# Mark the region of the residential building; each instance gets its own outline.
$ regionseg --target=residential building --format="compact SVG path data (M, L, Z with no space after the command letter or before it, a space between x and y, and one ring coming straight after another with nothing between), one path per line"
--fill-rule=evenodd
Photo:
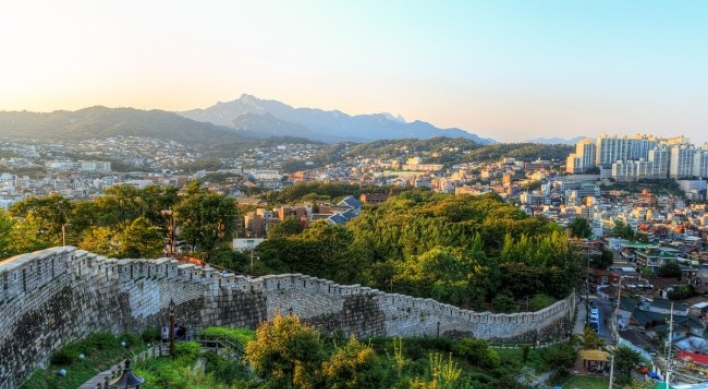
M694 149L693 145L687 144L681 144L679 145L673 145L671 148L669 170L669 177L675 179L693 176L693 166L695 149Z

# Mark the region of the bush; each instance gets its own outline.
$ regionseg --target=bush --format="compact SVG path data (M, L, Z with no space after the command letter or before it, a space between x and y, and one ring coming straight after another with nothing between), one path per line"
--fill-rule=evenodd
M547 307L551 305L557 301L555 299L545 294L540 293L535 295L530 299L529 304L529 310L535 312Z
M161 332L159 327L153 326L155 327L150 327L145 330L141 335L142 340L146 343L150 342L159 341L161 338Z
M514 301L513 297L507 294L497 294L492 301L492 307L499 313L512 313L518 311L518 304Z
M64 366L67 365L71 365L74 360L72 356L70 351L66 348L62 348L52 353L50 360L53 365L60 365Z
M469 338L464 338L454 346L454 353L467 361L470 365L479 367L490 368L496 367L500 364L501 360L498 354L495 350L489 348L487 343L485 340Z
M85 342L86 346L93 349L98 350L106 350L114 348L119 347L120 343L114 335L108 332L98 332L92 334L88 336Z
M569 370L574 364L577 358L577 352L572 344L568 343L561 343L552 346L545 349L542 355L543 360L547 368L562 375L567 374Z
M181 358L189 360L196 360L200 353L200 344L196 342L179 342L175 344L175 354L174 354L176 358Z
M208 327L200 332L200 335L227 335L237 339L244 345L251 341L256 340L256 334L254 330L243 328L235 328L213 327Z
M214 353L205 353L201 355L206 361L205 368L206 374L212 374L220 382L230 385L240 381L249 379L250 377L248 367L243 363L241 359L227 360Z
M125 342L125 347L131 347L138 346L142 345L142 341L141 338L134 334L130 333L124 333L120 335L121 342Z
M676 278L680 280L682 275L681 267L675 262L670 262L658 268L657 275L660 277L671 277Z

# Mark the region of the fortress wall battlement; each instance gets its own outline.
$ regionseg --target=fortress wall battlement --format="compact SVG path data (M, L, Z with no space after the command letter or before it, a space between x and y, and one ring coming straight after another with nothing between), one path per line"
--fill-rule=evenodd
M46 366L52 350L97 331L110 331L117 334L128 331L139 333L150 327L165 325L169 320L169 304L172 299L176 305L176 323L194 331L208 326L255 327L278 314L295 314L324 331L338 331L359 336L432 336L453 332L470 334L482 339L500 339L529 340L558 335L558 329L570 321L575 310L575 298L571 296L537 312L502 314L467 310L432 300L385 292L358 285L341 285L327 280L300 274L282 274L251 278L191 264L182 264L170 259L113 259L70 247L58 247L21 255L0 262L0 389L14 389L36 366Z

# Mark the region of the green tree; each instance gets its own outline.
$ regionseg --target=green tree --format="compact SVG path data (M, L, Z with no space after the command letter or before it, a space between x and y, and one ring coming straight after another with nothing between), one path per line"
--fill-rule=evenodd
M33 197L21 202L14 204L11 209L12 215L17 217L28 218L32 217L40 235L44 235L48 241L55 245L61 245L65 230L73 211L74 204L69 199L57 194L53 194L45 197Z
M297 316L284 316L276 315L272 322L263 322L256 331L257 339L247 344L245 351L245 358L252 366L256 375L267 380L267 388L313 388L318 387L318 376L317 372L325 358L324 348L318 332L313 328L301 323Z
M315 262L313 268L317 276L338 282L350 282L359 280L364 271L365 261L363 254L352 243L354 238L351 232L343 226L331 224L324 220L320 220L312 223L301 235L296 236L293 240L299 242L301 249L305 248L313 256L310 260Z
M568 371L574 364L577 358L577 351L572 343L564 342L546 348L542 353L542 359L546 367L550 370L552 370L561 375L566 375Z
M613 234L614 236L622 239L633 240L635 239L635 233L631 226L619 220L615 220L614 223Z
M80 241L82 239L83 235L89 228L101 226L100 222L102 209L100 210L95 201L85 200L75 201L74 204L73 211L70 218L71 222L71 226L67 230L67 234L76 237L76 241ZM114 228L116 225L106 225L106 227Z
M492 306L496 312L501 313L513 313L518 311L518 305L512 296L505 294L497 294L492 300Z
M690 298L695 296L696 294L694 286L689 284L684 284L676 287L673 291L669 292L667 297L671 300L682 301Z
M188 242L194 251L203 253L208 261L213 250L226 240L230 240L235 229L238 214L235 202L227 196L188 186L188 194L182 201L173 208L176 214L176 223L179 228L181 238Z
M597 262L597 264L598 268L603 269L603 270L608 268L613 264L614 260L614 255L612 251L610 250L602 250L602 253Z
M104 195L97 198L95 202L98 209L99 223L102 226L118 227L120 229L127 227L131 222L142 214L142 202L140 190L130 185L125 185L114 185L109 187L104 190Z
M361 343L352 336L344 346L336 349L329 359L323 362L321 372L325 386L332 389L389 388L393 385L391 371L385 368L384 361L376 355L374 349Z
M268 239L279 238L283 238L288 237L299 234L303 231L303 227L301 222L294 216L288 216L283 219L280 223L268 229Z
M431 297L437 300L459 305L468 301L472 289L467 277L473 265L468 261L466 255L458 250L454 251L450 249L435 248L418 256L407 264L395 281L400 291L410 295L422 297Z
M82 235L82 238L78 245L78 248L94 253L110 257L114 257L120 255L119 245L120 239L115 231L108 227L101 227L96 226L88 228Z
M672 261L665 264L666 265L660 266L657 270L657 275L660 277L667 277L681 279L682 273L680 266L678 263Z
M13 228L13 221L7 213L2 209L0 209L0 258L3 259L13 254L9 251L11 235Z
M125 230L122 237L120 253L122 257L137 258L155 258L159 257L162 251L164 241L161 232L145 217L142 216L135 219Z
M596 331L590 327L585 327L582 339L581 340L581 346L583 350L597 350L605 346L604 338L600 338Z
M533 296L529 301L529 307L528 307L530 311L538 311L551 305L555 303L556 299L542 293L540 293Z
M178 191L177 187L171 186L148 185L142 190L137 193L140 200L140 214L148 218L153 224L166 230L170 222L170 210L179 202Z
M39 222L32 212L22 219L13 221L12 227L6 248L8 255L15 255L39 250L51 247L56 245L56 241L51 239L45 231L39 227Z
M616 382L620 385L625 385L630 383L632 379L631 374L635 366L641 362L641 358L640 354L628 347L624 346L621 346L616 349L614 354L615 364Z
M453 351L468 363L473 366L490 369L498 366L500 362L500 358L494 349L489 348L487 342L484 340L465 337L453 346Z
M229 247L221 247L216 249L210 258L210 262L215 265L220 266L238 272L250 272L250 253L246 252L235 251Z
M577 238L581 239L590 238L592 235L592 228L588 222L586 218L580 217L576 217L567 225L570 230L570 234L572 238Z

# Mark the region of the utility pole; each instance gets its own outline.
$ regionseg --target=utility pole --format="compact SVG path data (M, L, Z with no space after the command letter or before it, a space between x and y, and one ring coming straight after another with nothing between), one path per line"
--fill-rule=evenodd
M673 322L673 301L671 304L669 327L668 345L667 348L666 377L665 388L668 389L670 388L670 376L672 369L671 370L672 346Z
M622 276L619 277L617 299L617 303L613 317L610 318L610 330L614 345L616 351L619 336L618 335L619 327L619 308L621 301L621 288ZM613 385L614 377L614 372L615 356L612 352L611 357L610 373L609 384L609 389L612 389ZM615 323L618 325L615 328Z
M71 223L66 223L66 222L61 224L62 243L62 246L66 246L66 228L67 226L71 226Z

